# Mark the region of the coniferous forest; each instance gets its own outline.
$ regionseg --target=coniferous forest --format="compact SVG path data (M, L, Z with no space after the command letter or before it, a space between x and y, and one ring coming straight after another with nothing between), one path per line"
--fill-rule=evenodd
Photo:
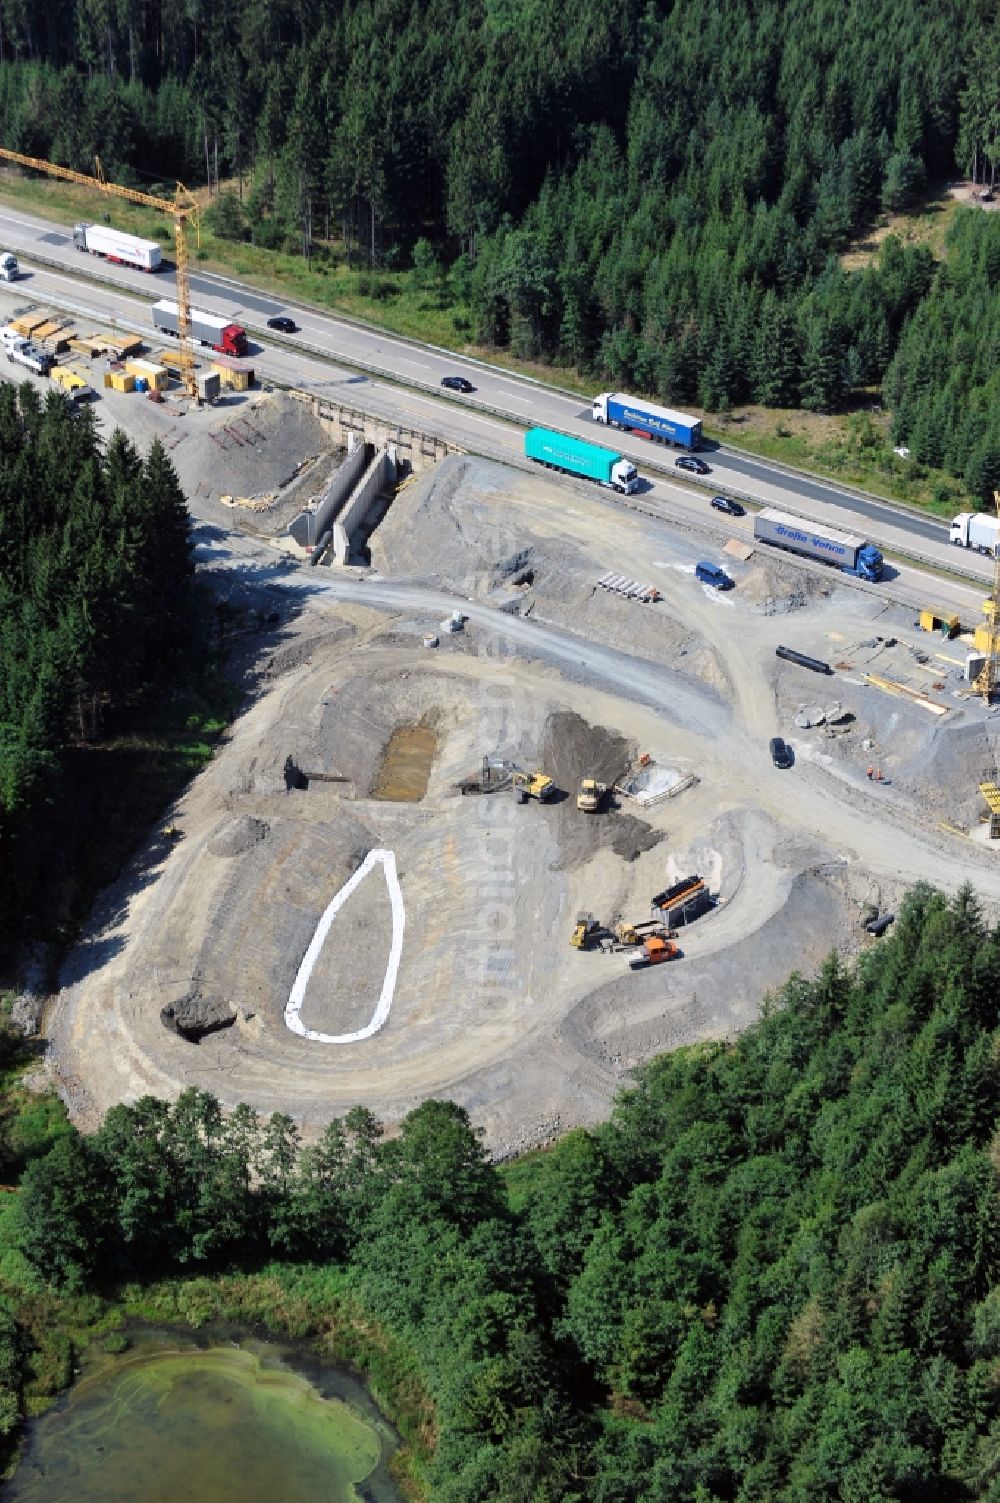
M203 662L201 613L195 608L187 507L174 471L158 442L144 459L120 431L102 445L90 409L72 408L55 389L43 400L31 384L0 383L0 967L80 917L78 893L116 875L114 867L86 872L104 842L133 792L119 779L155 757L147 744L114 759L108 749L144 724L152 704L168 700L181 676ZM156 817L155 797L146 818Z
M748 401L828 412L882 391L894 414L893 436L926 463L942 464L984 498L1000 480L1000 412L996 383L1000 226L980 208L960 211L945 271L925 246L904 247L891 237L866 269L846 272L837 255L882 214L918 205L925 190L957 176L991 185L1000 153L1000 34L995 7L982 0L764 0L625 0L611 9L595 0L337 0L215 0L211 5L165 0L4 0L0 5L0 134L5 145L90 172L96 154L119 180L230 184L214 205L218 231L324 260L336 238L354 263L415 268L470 311L469 334L521 357L565 361L598 381L717 411Z
M552 1150L500 1171L488 1162L460 1107L431 1100L412 1112L392 1139L363 1108L332 1124L320 1142L303 1148L291 1119L239 1109L224 1119L213 1097L189 1090L172 1106L150 1098L114 1108L93 1137L65 1134L25 1168L11 1236L37 1277L65 1298L202 1274L263 1275L271 1307L310 1287L327 1309L350 1309L392 1330L430 1405L427 1485L434 1500L719 1503L795 1503L808 1499L945 1503L1000 1499L1000 932L987 931L969 891L952 900L918 887L902 907L891 938L871 947L850 973L832 956L813 980L793 977L736 1045L705 1045L652 1061L603 1126L571 1133ZM13 1430L32 1359L32 1337L8 1295L0 1331L0 1429ZM211 1317L212 1293L204 1280L186 1296Z

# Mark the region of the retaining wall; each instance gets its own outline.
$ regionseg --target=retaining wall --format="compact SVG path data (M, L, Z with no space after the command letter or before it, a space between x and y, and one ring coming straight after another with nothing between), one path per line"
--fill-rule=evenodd
M301 547L314 547L337 516L364 471L366 456L365 443L355 432L348 436L348 456L331 478L314 508L304 510L289 525L288 532Z
M348 562L353 537L371 506L381 493L395 483L397 472L397 460L394 446L390 445L378 452L358 482L333 526L333 556L336 563L344 564Z
M377 450L392 446L396 452L399 471L421 472L430 468L449 454L465 452L462 448L439 436L412 429L387 419L316 396L300 398L309 401L314 414L337 444L346 444L352 434Z

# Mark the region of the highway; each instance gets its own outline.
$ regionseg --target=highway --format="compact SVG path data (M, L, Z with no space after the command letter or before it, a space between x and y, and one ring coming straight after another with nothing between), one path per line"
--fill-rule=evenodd
M594 424L587 402L508 371L338 318L335 314L281 301L241 283L193 271L192 293L196 306L243 324L251 337L253 362L260 375L277 383L317 392L402 424L441 435L472 451L507 460L522 455L522 430L535 422L614 446L634 460L645 478L643 499L653 507L662 502L708 519L708 495L725 489L867 537L890 552L915 556L939 568L956 569L988 582L992 574L989 561L947 544L947 524L723 448L703 453L712 471L703 481L675 471L672 452ZM0 247L16 252L26 277L6 289L21 305L50 304L93 319L150 332L149 302L176 294L172 270L151 275L83 256L72 245L71 228L0 205ZM465 375L477 389L470 397L440 390L440 379L446 374ZM295 335L277 335L266 329L266 319L283 312L301 326ZM943 604L969 592L938 579L933 596ZM737 534L750 528L746 521L729 529Z

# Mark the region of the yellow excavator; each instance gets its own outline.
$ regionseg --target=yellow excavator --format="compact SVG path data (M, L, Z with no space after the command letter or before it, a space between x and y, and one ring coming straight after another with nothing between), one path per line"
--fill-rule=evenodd
M557 790L553 779L540 770L529 772L516 771L513 775L512 781L514 789L528 798L533 798L541 802L546 802L554 796Z

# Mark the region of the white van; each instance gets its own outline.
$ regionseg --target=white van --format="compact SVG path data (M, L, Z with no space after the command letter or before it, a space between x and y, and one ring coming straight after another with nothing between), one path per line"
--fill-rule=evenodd
M0 348L5 353L28 342L24 336L11 326L2 326L0 330Z
M16 257L12 253L0 252L0 279L10 282L19 278L19 269Z

